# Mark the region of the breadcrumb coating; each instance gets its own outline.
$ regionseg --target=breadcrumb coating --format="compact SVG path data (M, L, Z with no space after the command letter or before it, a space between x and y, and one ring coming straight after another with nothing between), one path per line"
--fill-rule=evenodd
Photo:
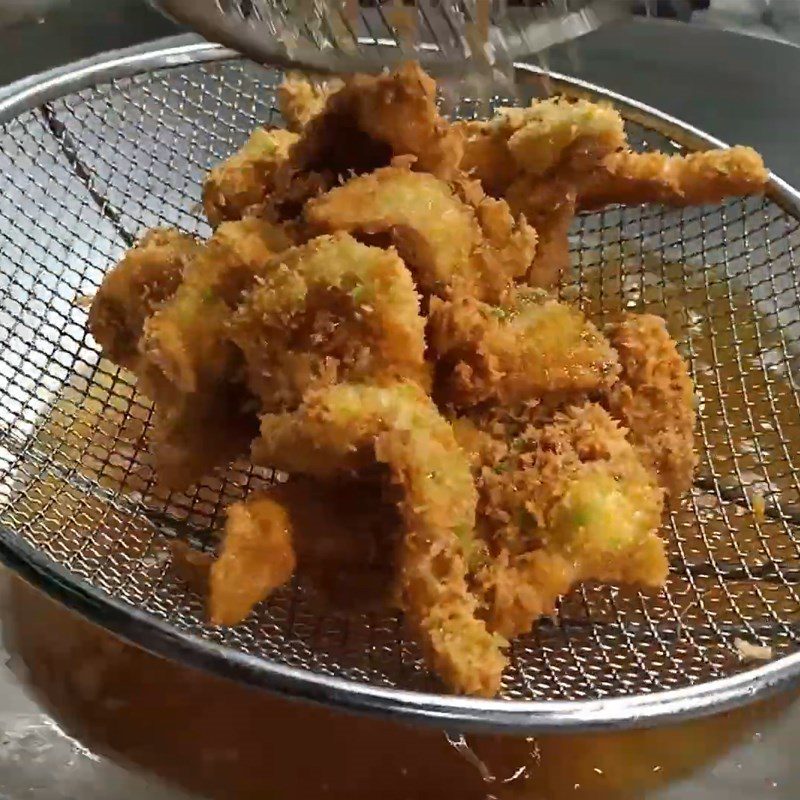
M345 230L370 236L388 235L414 274L421 291L427 295L447 296L457 287L481 297L495 296L515 278L527 272L535 251L536 235L523 219L514 219L505 203L486 197L478 185L460 181L456 187L427 173L414 172L402 167L388 167L353 179L308 203L304 216L313 231Z
M460 408L478 405L489 401L502 404L513 404L539 398L546 394L600 391L610 388L619 370L616 354L602 334L579 310L557 300L542 290L522 287L507 292L497 306L483 303L470 296L459 297L450 302L434 299L431 304L428 328L429 344L436 362L435 395L440 403Z
M495 197L502 197L508 187L518 175L519 169L507 146L507 138L497 132L490 122L481 120L455 121L453 126L463 138L463 154L459 166L464 173L480 181L486 192Z
M266 415L262 420L260 440L254 444L253 456L256 463L267 463L292 472L323 477L349 470L365 469L372 463L384 464L400 494L399 507L405 530L399 556L399 592L403 609L418 630L434 671L452 688L459 692L490 696L496 693L506 660L502 653L503 640L489 633L477 614L479 605L466 584L467 565L473 551L476 493L465 454L458 446L451 428L419 385L402 383L389 387L343 384L308 393L302 408L290 414Z
M746 147L682 155L629 152L621 116L607 105L563 98L538 101L523 109L503 109L493 120L450 123L437 111L435 83L415 64L405 64L390 73L319 83L289 75L278 91L280 108L291 131L259 128L241 150L212 170L203 189L204 208L215 232L205 244L168 229L150 232L105 278L90 309L89 327L106 355L135 372L141 390L154 400L153 423L147 434L160 482L180 489L249 449L254 463L293 473L291 481L248 496L231 507L217 560L185 559L190 575L209 590L209 615L216 624L236 624L298 570L313 599L362 610L376 603L398 606L416 630L431 670L456 692L492 697L499 690L508 638L526 632L579 582L595 581L660 587L668 575L665 545L658 533L666 498L674 502L689 485L697 462L693 447L694 397L690 373L661 319L629 313L599 330L582 312L546 293L570 267L570 226L577 211L617 203L662 202L680 206L763 190L768 177L759 156Z
M296 559L292 539L292 527L289 514L282 504L267 494L256 494L243 501L232 504L228 509L221 553L212 566L210 575L209 616L213 624L230 626L238 624L247 616L254 606L290 579L295 569Z
M329 79L312 81L307 77L299 73L289 73L278 87L277 93L278 108L290 131L300 133L314 117L318 116L323 110L331 94L340 90L344 84L340 79Z
M276 174L287 162L289 151L298 138L297 134L280 128L256 128L243 147L210 171L203 188L203 204L206 215L213 228L226 220L240 220L249 208L261 204L274 188Z
M546 406L528 405L512 410L497 409L474 419L483 443L472 455L479 493L480 531L484 537L490 557L475 573L475 580L485 599L489 627L509 638L529 630L538 617L553 612L557 599L578 582L590 580L660 586L666 581L667 565L664 543L657 534L663 510L663 494L650 471L640 461L625 432L602 407L592 402L551 411Z
M504 108L490 121L462 123L458 128L465 140L461 168L482 182L487 191L497 196L504 195L511 183L521 175L540 179L551 173L571 158L576 146L591 150L593 164L626 144L624 124L619 114L611 107L579 99L556 97L551 99L534 101L528 108Z
M502 110L500 127L510 132L507 144L509 151L520 169L527 175L542 177L559 167L570 154L576 143L586 144L591 142L594 157L599 158L623 147L626 143L624 123L618 112L610 106L581 99L557 97L537 102L525 109L511 108Z
M397 253L361 244L345 233L319 237L279 255L245 295L228 323L227 334L243 353L248 385L261 402L263 412L297 408L308 388L322 384L368 379L376 383L406 378L427 386L429 381L425 355L424 324L413 279Z
M628 314L621 321L607 326L605 332L618 354L621 367L620 380L611 387L606 400L607 409L630 431L629 437L637 448L643 461L655 471L669 498L674 501L690 487L697 460L694 444L694 431L696 416L694 387L688 369L662 319L656 316Z
M123 367L135 370L140 358L138 343L146 321L160 305L174 294L180 284L185 266L196 254L201 246L193 237L171 229L155 229L146 233L137 245L128 251L120 262L106 274L92 302L88 322L90 331L106 357Z
M456 173L463 152L462 137L438 112L436 104L436 84L416 63L408 62L389 73L376 76L357 75L346 77L344 87L330 96L322 112L312 119L305 128L302 137L292 149L292 163L300 170L330 170L341 175L351 172L363 172L387 165L396 156L414 156L416 168L447 179Z
M227 322L245 290L271 265L273 256L291 246L292 242L282 228L260 219L251 218L222 224L205 246L185 268L182 283L171 299L160 307L145 323L140 347L148 366L147 374L139 377L156 387L165 380L182 392L194 392L229 375L233 352L232 344L224 334Z
M750 148L738 146L728 149L703 151L684 155L668 155L656 152L640 153L625 151L611 155L604 160L601 169L595 171L579 184L578 203L581 209L599 208L613 203L631 205L646 203L662 203L675 206L698 205L720 202L727 197L763 193L769 176L760 155Z

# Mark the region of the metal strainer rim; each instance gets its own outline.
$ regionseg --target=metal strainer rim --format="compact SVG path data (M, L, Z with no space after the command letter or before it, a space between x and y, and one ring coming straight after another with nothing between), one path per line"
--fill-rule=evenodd
M188 634L147 612L116 599L75 576L4 526L0 526L0 561L58 601L131 642L161 656L180 660L188 665L287 696L349 710L399 717L450 729L517 732L627 728L718 712L779 690L800 674L800 651L736 674L672 690L594 700L488 700L380 687L321 674L256 657ZM48 100L102 82L158 69L238 57L233 51L183 35L81 61L17 82L0 92L0 121L5 121ZM627 116L667 133L693 149L724 146L722 142L678 120L631 99L580 80L550 73L558 88L574 93L587 92L614 102ZM769 191L771 198L800 217L800 193L778 178L771 175ZM518 63L517 70L540 75L537 67Z

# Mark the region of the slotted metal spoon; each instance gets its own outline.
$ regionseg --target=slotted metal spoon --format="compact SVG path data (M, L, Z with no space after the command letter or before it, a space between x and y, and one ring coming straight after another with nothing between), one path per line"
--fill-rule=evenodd
M521 730L634 725L726 708L782 686L800 672L798 579L800 575L800 399L797 383L800 349L800 195L775 177L766 196L684 211L652 206L581 215L572 227L573 270L560 291L598 316L623 308L664 315L690 366L698 390L700 466L691 495L663 522L672 564L668 586L657 594L588 584L564 599L556 616L514 643L500 698L492 701L446 695L428 672L398 615L338 615L318 609L301 576L234 629L215 628L205 621L202 601L173 570L169 540L210 548L225 505L272 476L241 463L182 495L157 490L144 443L151 409L126 375L104 360L86 330L86 301L124 250L149 226L169 224L204 236L210 232L199 207L200 185L209 167L233 151L259 123L280 123L274 93L281 76L211 44L160 45L61 69L13 87L0 98L0 554L7 563L55 597L144 648L226 676L299 698L466 729ZM651 109L584 83L553 76L557 89L613 101L624 115L633 145L673 152L719 144L713 139ZM517 71L524 100L539 86L538 70L520 64ZM741 642L772 648L767 662L741 660ZM456 112L469 117L476 106L467 98Z

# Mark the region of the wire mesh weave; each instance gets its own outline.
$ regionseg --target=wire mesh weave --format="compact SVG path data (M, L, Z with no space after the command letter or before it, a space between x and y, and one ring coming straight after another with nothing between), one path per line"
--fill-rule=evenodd
M380 71L389 63L412 57L436 72L455 67L462 74L464 59L472 57L475 65L486 63L509 71L513 60L528 57L558 43L574 40L609 22L631 15L634 3L621 0L430 0L291 0L151 0L159 9L214 41L230 46L261 63L327 71Z
M437 692L398 616L372 614L339 616L321 611L300 579L260 606L243 625L229 630L206 625L201 598L175 575L166 541L176 537L210 548L225 505L271 475L240 464L182 495L158 492L145 447L150 408L126 375L104 360L86 330L86 303L106 272L146 227L167 224L207 236L199 204L200 185L208 168L242 143L255 124L279 122L272 92L280 76L247 62L229 60L160 70L89 87L31 109L0 126L0 524L7 542L26 542L103 596L113 597L198 638L199 649L215 642L262 659L375 686ZM514 643L501 695L508 700L577 700L639 695L697 684L752 668L738 657L736 639L771 646L776 657L797 651L800 499L800 396L796 387L800 353L800 223L770 199L753 198L712 207L671 210L658 207L615 209L579 217L570 236L576 270L561 291L599 316L623 308L663 315L688 360L698 391L700 466L691 495L664 522L671 558L669 585L658 594L589 584L562 600L557 616ZM628 133L636 146L675 150L674 141L632 122Z

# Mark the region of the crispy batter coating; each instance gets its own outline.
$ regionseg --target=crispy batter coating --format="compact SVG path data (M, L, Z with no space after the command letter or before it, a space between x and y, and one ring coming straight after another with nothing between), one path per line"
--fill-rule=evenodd
M171 489L182 489L196 482L216 468L227 464L247 451L248 444L258 432L256 405L243 386L234 382L221 381L196 393L181 393L168 384L159 382L151 427L148 434L149 449L154 458L157 478L160 484Z
M513 281L529 275L539 256L537 233L522 214L513 215L507 201L486 195L479 182L460 178L454 185L461 198L474 208L481 232L482 238L471 256L471 263L478 276L478 285L473 291L477 297L489 300L497 300Z
M619 371L616 354L604 336L575 308L560 302L541 290L521 287L506 293L499 305L493 306L463 295L450 302L434 299L431 304L428 331L430 347L436 359L435 391L438 402L458 408L470 407L489 401L505 404L524 402L553 392L566 393L601 391L610 387Z
M485 197L479 186L461 181L456 187L427 173L416 172L400 167L388 167L353 179L308 203L305 216L312 230L326 231L345 230L368 235L389 235L424 293L447 296L456 286L479 296L495 296L516 277L526 273L535 251L536 235L522 218L515 221L504 202Z
M468 274L470 256L480 240L480 229L472 208L460 200L448 183L429 174L396 167L387 167L370 174L357 177L308 203L305 216L312 229L323 231L345 230L365 234L389 234L403 258L413 271L422 290L429 293L445 293L457 276L472 286L478 278Z
M313 81L299 73L289 73L277 88L278 107L290 131L300 133L311 120L322 112L331 94L342 88L343 82L338 79L317 80Z
M688 369L662 319L656 316L628 314L619 322L607 326L606 333L618 353L622 371L619 380L608 393L607 408L630 431L629 438L637 448L643 461L654 470L671 500L676 500L689 488L697 461L693 440L696 414L694 388Z
M326 601L340 608L385 607L393 602L392 587L396 566L394 556L401 524L396 509L382 500L379 485L373 482L348 480L324 481L305 479L301 477L250 496L230 507L221 552L211 571L209 602L211 620L218 624L235 625L244 619L253 607L290 579L296 566Z
M309 393L303 406L292 414L267 415L262 419L261 438L253 447L254 460L293 472L324 477L345 470L363 469L376 462L385 465L400 494L399 507L405 530L399 556L399 591L403 608L420 633L434 671L455 691L489 696L496 693L505 661L501 651L502 640L490 634L477 616L477 602L466 583L467 564L472 552L476 494L466 457L456 443L452 430L426 395L416 384L403 383L383 388L368 385L344 384Z
M495 197L502 197L506 190L519 173L519 167L508 149L506 137L502 136L490 122L477 120L454 122L453 126L463 137L463 155L459 166L462 171L479 180L486 192Z
M542 178L575 160L575 153L581 153L583 167L592 164L625 145L624 123L618 113L611 107L579 99L558 97L534 102L527 108L502 108L493 119L485 122L467 122L460 125L459 130L465 139L461 168L480 180L488 192L497 196L503 195L514 180L521 175Z
M601 332L582 313L545 292L569 266L569 230L576 211L616 203L701 203L763 190L768 176L759 157L746 147L679 156L630 153L619 113L604 105L562 98L539 101L524 109L503 109L492 121L449 123L437 112L435 83L414 63L389 73L315 84L300 76L287 77L277 95L290 131L258 129L240 151L211 171L203 190L204 207L216 233L204 244L174 231L153 231L107 275L91 308L89 326L106 355L135 372L141 389L156 402L148 440L161 482L180 489L250 448L254 463L294 473L292 479L231 506L219 557L187 560L192 578L209 590L209 615L216 624L236 624L298 570L326 603L357 608L392 603L415 626L432 670L457 693L491 696L499 690L507 638L525 632L578 582L595 580L661 587L668 571L664 545L657 534L666 497L674 501L689 486L695 466L693 389L688 370L661 319L627 314Z
M557 97L533 103L530 107L522 109L503 109L501 127L510 133L507 142L509 151L521 170L528 175L543 177L564 163L565 159L573 157L576 145L580 144L585 149L589 143L593 158L598 159L615 151L625 145L626 139L623 121L618 112L610 106L579 99Z
M230 374L233 345L224 335L225 327L243 292L270 266L272 257L291 246L292 242L282 228L260 219L252 218L222 224L205 246L185 268L183 282L170 300L162 305L146 322L140 347L149 368L143 378L153 394L158 395L158 386L165 380L182 392L189 393L214 384Z
M377 383L406 378L428 385L428 370L425 360L424 322L411 275L395 252L361 244L346 233L323 236L281 254L246 295L228 324L228 335L243 353L250 390L260 398L263 411L275 411L296 408L310 386L348 381L369 380Z
M577 190L573 180L559 177L545 180L523 175L513 181L507 190L505 196L512 213L522 215L532 223L538 235L538 243L535 257L528 271L525 283L540 288L553 288L570 265L569 231L576 209Z
M472 450L479 494L480 531L485 539L490 557L475 571L475 579L485 598L489 627L508 637L527 632L539 616L553 612L556 600L578 582L592 580L662 586L667 576L667 563L664 544L657 534L663 510L663 493L626 438L625 432L602 407L591 402L552 412L545 407L527 405L513 410L497 409L476 421L483 438L461 439Z
M414 156L416 168L448 179L455 174L462 155L462 136L440 116L436 106L436 84L416 63L407 62L390 73L377 76L356 75L348 77L343 88L330 96L323 111L311 120L298 143L292 148L292 163L300 170L330 170L341 175L351 172L364 172L386 165L396 156Z
M211 568L209 592L209 615L212 623L219 625L236 625L246 617L254 606L290 579L296 567L296 558L292 541L292 527L289 514L283 505L267 494L258 494L229 506L221 553Z
M276 173L286 164L290 148L298 139L297 134L280 128L256 128L243 147L227 159L212 169L205 182L203 189L203 203L206 215L211 225L215 227L223 221L241 219L250 207L262 203L274 188Z
M221 224L210 241L184 267L183 280L173 296L159 307L145 322L139 344L140 358L135 370L141 388L156 404L150 441L159 480L170 487L181 488L199 479L213 467L224 464L243 451L254 434L256 404L240 380L241 356L227 335L226 326L244 290L253 283L259 271L267 268L274 253L291 244L281 229L262 220L249 219Z
M578 203L581 209L599 208L612 203L632 205L654 202L677 206L695 205L720 202L728 196L747 195L762 192L768 179L768 173L759 154L750 148L738 146L728 149L714 150L671 156L661 153L637 153L625 151L607 156L600 169L593 172L579 184Z
M135 370L139 360L138 344L146 320L162 303L173 295L181 281L184 268L201 247L193 237L168 229L154 229L147 233L104 278L92 302L88 322L91 333L102 349L105 356L121 366Z

